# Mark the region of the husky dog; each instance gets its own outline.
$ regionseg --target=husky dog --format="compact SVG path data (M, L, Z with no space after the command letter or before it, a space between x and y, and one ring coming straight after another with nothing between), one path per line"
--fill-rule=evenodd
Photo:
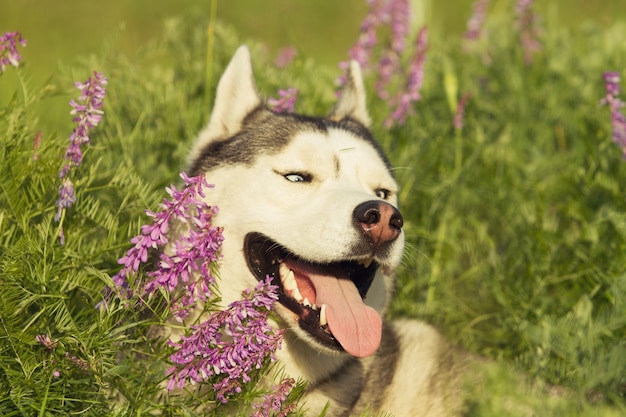
M455 382L459 367L456 353L432 327L417 321L386 322L383 318L394 288L394 273L401 261L404 243L403 219L398 207L398 189L390 164L368 130L370 124L360 67L355 61L350 64L345 89L330 116L320 117L271 112L263 103L256 90L249 51L243 45L237 51L219 82L214 108L207 127L199 136L190 155L188 175L204 173L216 188L206 194L207 202L221 208L215 222L223 227L224 240L222 250L220 291L225 304L238 299L241 293L269 275L281 290L275 309L286 332L282 348L277 354L288 375L308 381L305 408L315 417L329 404L326 416L358 415L364 410L388 412L396 416L456 416L461 407Z

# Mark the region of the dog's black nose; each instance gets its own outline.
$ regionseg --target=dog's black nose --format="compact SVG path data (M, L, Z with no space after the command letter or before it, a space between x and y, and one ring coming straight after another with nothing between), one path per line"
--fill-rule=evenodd
M379 200L373 200L359 204L355 209L352 216L375 245L392 241L396 239L399 235L403 224L403 218L399 210L390 204Z

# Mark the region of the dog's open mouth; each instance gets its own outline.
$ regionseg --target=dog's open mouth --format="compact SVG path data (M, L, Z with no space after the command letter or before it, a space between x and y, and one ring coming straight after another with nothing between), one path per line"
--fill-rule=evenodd
M280 286L279 302L297 316L300 327L311 335L320 343L330 348L344 350L355 357L364 357L373 354L379 346L382 332L382 320L377 311L363 303L379 265L371 258L358 261L343 260L324 264L317 264L306 262L276 242L259 233L250 233L245 237L244 250L249 267L257 279L262 280L270 275L274 284Z

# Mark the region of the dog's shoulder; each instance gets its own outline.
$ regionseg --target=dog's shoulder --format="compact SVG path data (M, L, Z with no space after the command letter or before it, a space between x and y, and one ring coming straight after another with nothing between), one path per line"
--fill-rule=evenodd
M326 415L331 417L359 415L365 411L374 412L378 409L397 417L408 416L450 417L460 415L463 410L463 400L460 394L462 382L460 378L467 359L465 353L452 345L433 327L423 322L415 320L398 320L384 323L382 341L376 354L371 357L347 362L338 374L320 384L310 393L307 404L324 406L325 401L331 400L332 406Z
M461 382L458 377L465 363L465 353L457 349L433 327L425 322L414 320L398 320L386 324L384 340L374 362L370 366L362 395L360 408L370 405L370 409L384 410L396 416L427 416L431 417L460 415L463 405L459 394ZM369 398L378 398L374 404Z

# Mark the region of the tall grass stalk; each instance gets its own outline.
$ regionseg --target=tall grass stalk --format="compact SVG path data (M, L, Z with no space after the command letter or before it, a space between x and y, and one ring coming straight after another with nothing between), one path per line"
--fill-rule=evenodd
M210 0L210 13L209 22L207 28L207 48L205 81L205 85L208 87L213 85L213 75L215 48L215 28L217 20L217 10L218 0ZM210 108L210 88L207 88L205 95L207 98L207 106L204 108Z

